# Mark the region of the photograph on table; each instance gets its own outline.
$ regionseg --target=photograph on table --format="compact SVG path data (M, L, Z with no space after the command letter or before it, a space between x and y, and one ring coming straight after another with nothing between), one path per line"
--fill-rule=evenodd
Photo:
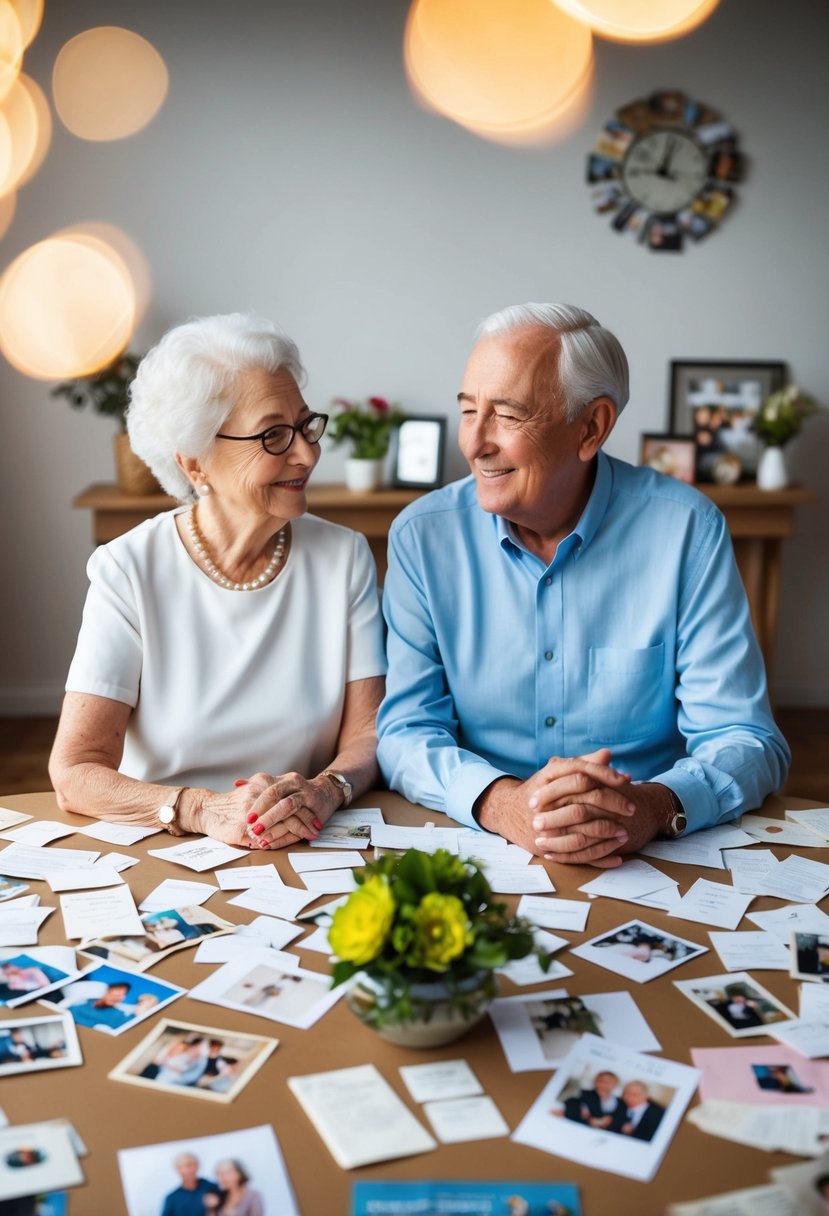
M659 1043L628 992L617 992L572 996L562 989L494 1000L489 1012L511 1071L551 1070L557 1067L584 1033L590 1033L630 1049L645 1052L661 1050Z
M770 1046L758 1043L717 1048L691 1048L692 1063L701 1070L700 1094L701 1100L730 1101L757 1106L803 1106L829 1109L829 1061L806 1058L794 1049L780 1042Z
M226 964L205 980L190 990L190 998L262 1017L301 1029L307 1029L342 997L347 985L332 989L329 975L299 968L288 968L274 962L274 952L270 950L251 950L242 957Z
M693 484L695 480L696 444L694 438L668 433L643 433L640 438L640 464L689 484Z
M670 430L675 433L693 436L697 444L696 481L729 484L736 480L753 480L756 476L760 447L754 424L764 400L784 383L785 367L782 362L715 361L675 361L670 363ZM725 187L713 191L707 199L710 206L695 207L695 212L703 218L718 218L714 213Z
M0 1127L0 1201L8 1201L30 1196L40 1199L47 1192L83 1184L84 1178L73 1140L73 1131L67 1122L55 1121ZM45 1204L39 1210L33 1198L31 1207L12 1205L2 1208L12 1216L27 1212L50 1211ZM56 1213L65 1211L65 1206L54 1206L51 1210Z
M814 1093L814 1087L806 1084L801 1080L790 1064L776 1063L767 1064L752 1064L751 1069L759 1089L766 1092L771 1091L782 1094L809 1094Z
M16 898L26 892L29 888L28 884L19 879L0 875L0 902L10 899Z
M676 988L713 1019L731 1036L740 1038L768 1034L770 1028L792 1020L797 1016L745 971L674 982Z
M817 1159L806 1164L792 1165L775 1168L770 1171L770 1177L774 1184L782 1190L791 1203L791 1210L799 1216L825 1216L829 1210L829 1151Z
M272 1126L262 1126L119 1150L118 1159L127 1216L157 1216L162 1213L218 1212L223 1205L226 1210L255 1213L261 1216L300 1216L299 1211L281 1151Z
M632 920L619 926L611 932L595 938L573 949L572 954L637 982L647 982L706 952L707 948L696 943L665 932L639 920Z
M42 1003L70 1013L76 1025L85 1026L116 1036L152 1015L186 992L183 988L162 980L152 980L137 972L103 963L94 963L85 969L70 983L54 989L42 999Z
M586 1033L573 1047L513 1134L513 1140L595 1168L646 1181L655 1173L698 1083L698 1071L685 1065L628 1050Z
M791 976L806 981L829 983L829 933L814 933L794 932L791 941Z
M0 1025L0 1076L29 1073L82 1064L82 1056L74 1023L67 1013L53 1016L6 1019Z
M162 1019L153 1029L108 1075L112 1079L142 1086L226 1103L232 1101L251 1079L278 1045L278 1040L248 1033L234 1032Z
M82 942L78 948L80 953L91 957L125 965L130 969L142 971L154 965L161 959L178 950L195 945L207 935L234 932L235 926L202 907L186 906L181 908L150 912L142 915L140 919L145 928L145 935L139 936L104 938Z
M77 976L80 972L74 961L76 955L70 947L34 947L27 950L5 950L0 957L0 1004L11 1008L39 998L47 992Z

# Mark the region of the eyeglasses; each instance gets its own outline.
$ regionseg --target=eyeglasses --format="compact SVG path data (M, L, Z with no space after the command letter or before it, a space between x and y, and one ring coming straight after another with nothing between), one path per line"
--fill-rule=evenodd
M329 414L312 413L297 425L283 424L275 425L258 434L247 436L233 436L219 433L215 438L236 441L260 441L265 452L276 455L286 452L291 446L298 431L309 444L318 444L328 424Z

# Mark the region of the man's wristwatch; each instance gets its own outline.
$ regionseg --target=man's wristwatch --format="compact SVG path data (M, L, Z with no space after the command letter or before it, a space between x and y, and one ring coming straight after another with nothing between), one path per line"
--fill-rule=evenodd
M668 839L674 839L682 835L685 831L687 827L687 819L682 805L676 794L671 791L671 806L664 834Z
M351 783L344 774L331 770L326 770L319 775L329 778L341 790L343 797L342 808L348 807L352 800L353 796L353 787Z
M179 803L186 788L181 786L178 790L174 799L158 808L157 813L157 819L160 826L173 836L181 836L185 834L179 825L178 813Z

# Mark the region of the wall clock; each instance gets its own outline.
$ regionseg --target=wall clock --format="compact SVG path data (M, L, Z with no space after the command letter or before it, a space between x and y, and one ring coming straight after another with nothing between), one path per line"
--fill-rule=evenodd
M610 215L611 228L628 235L656 252L680 252L687 237L697 241L714 231L734 201L734 183L742 181L744 161L733 126L711 107L677 90L662 90L619 107L601 130L587 159L587 178L597 212Z

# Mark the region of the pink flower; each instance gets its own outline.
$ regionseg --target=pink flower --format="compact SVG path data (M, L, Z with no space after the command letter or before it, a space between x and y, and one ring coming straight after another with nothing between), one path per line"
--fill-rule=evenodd
M373 396L369 398L369 405L377 412L381 414L385 414L389 412L390 407L388 401L384 398L377 396Z

